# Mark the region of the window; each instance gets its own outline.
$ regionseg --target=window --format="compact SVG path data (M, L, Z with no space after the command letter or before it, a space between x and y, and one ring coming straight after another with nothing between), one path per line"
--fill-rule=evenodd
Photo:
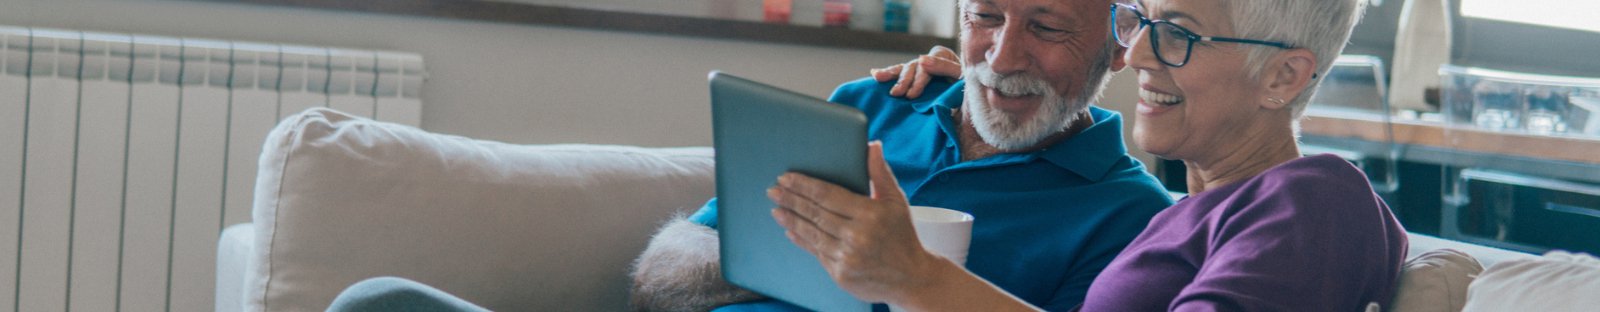
M1461 4L1461 14L1466 17L1478 18L1562 28L1600 32L1600 16L1596 16L1595 12L1600 12L1600 1L1588 0L1464 0Z

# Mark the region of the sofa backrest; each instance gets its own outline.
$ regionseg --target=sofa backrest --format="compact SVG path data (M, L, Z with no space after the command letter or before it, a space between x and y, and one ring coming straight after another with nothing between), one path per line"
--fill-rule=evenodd
M248 311L321 311L339 291L358 281L375 276L398 276L428 284L488 308L498 310L605 311L625 309L628 285L627 270L657 224L676 212L692 211L713 195L713 158L710 148L649 148L584 145L521 146L429 133L411 127L373 121L326 109L313 109L283 122L271 133L264 148L253 215L256 228L253 269L245 278L245 303Z
M1409 233L1408 238L1409 243L1407 257L1408 261L1428 251L1439 249L1452 249L1460 251L1472 257L1484 267L1489 267L1496 263L1513 259L1538 257L1537 255L1457 241L1440 238L1423 234Z

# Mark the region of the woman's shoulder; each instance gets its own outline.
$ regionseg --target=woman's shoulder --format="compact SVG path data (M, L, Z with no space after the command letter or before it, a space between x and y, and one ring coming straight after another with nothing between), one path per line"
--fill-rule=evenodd
M1373 190L1365 174L1345 159L1329 154L1308 156L1286 162L1264 172L1251 180L1248 184L1257 188L1268 188L1281 191L1273 194L1306 195L1321 195L1345 197L1353 195L1373 195Z
M1255 210L1282 214L1299 215L1320 219L1357 215L1380 214L1387 210L1386 206L1373 190L1364 173L1345 160L1336 156L1324 154L1304 157L1290 161L1268 170L1241 184L1228 195L1230 201L1240 210Z

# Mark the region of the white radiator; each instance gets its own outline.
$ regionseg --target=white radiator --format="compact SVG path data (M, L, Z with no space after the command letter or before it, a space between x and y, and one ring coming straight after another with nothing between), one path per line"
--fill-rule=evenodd
M204 311L213 309L217 240L222 227L249 222L258 157L267 132L282 118L310 107L323 106L391 122L417 126L420 120L419 88L424 76L421 57L413 54L22 28L0 28L0 231L0 311Z

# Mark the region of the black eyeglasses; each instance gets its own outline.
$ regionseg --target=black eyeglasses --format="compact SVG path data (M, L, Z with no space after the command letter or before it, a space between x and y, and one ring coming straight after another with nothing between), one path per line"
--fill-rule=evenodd
M1135 7L1119 3L1110 5L1114 40L1124 48L1131 48L1138 35L1148 27L1152 28L1150 34L1152 49L1161 62L1171 67L1182 67L1188 63L1195 41L1226 42L1264 45L1287 49L1294 47L1286 43L1235 38L1200 36L1185 28L1164 20L1149 20ZM1184 49L1174 49L1181 44ZM1163 45L1169 48L1163 51Z

